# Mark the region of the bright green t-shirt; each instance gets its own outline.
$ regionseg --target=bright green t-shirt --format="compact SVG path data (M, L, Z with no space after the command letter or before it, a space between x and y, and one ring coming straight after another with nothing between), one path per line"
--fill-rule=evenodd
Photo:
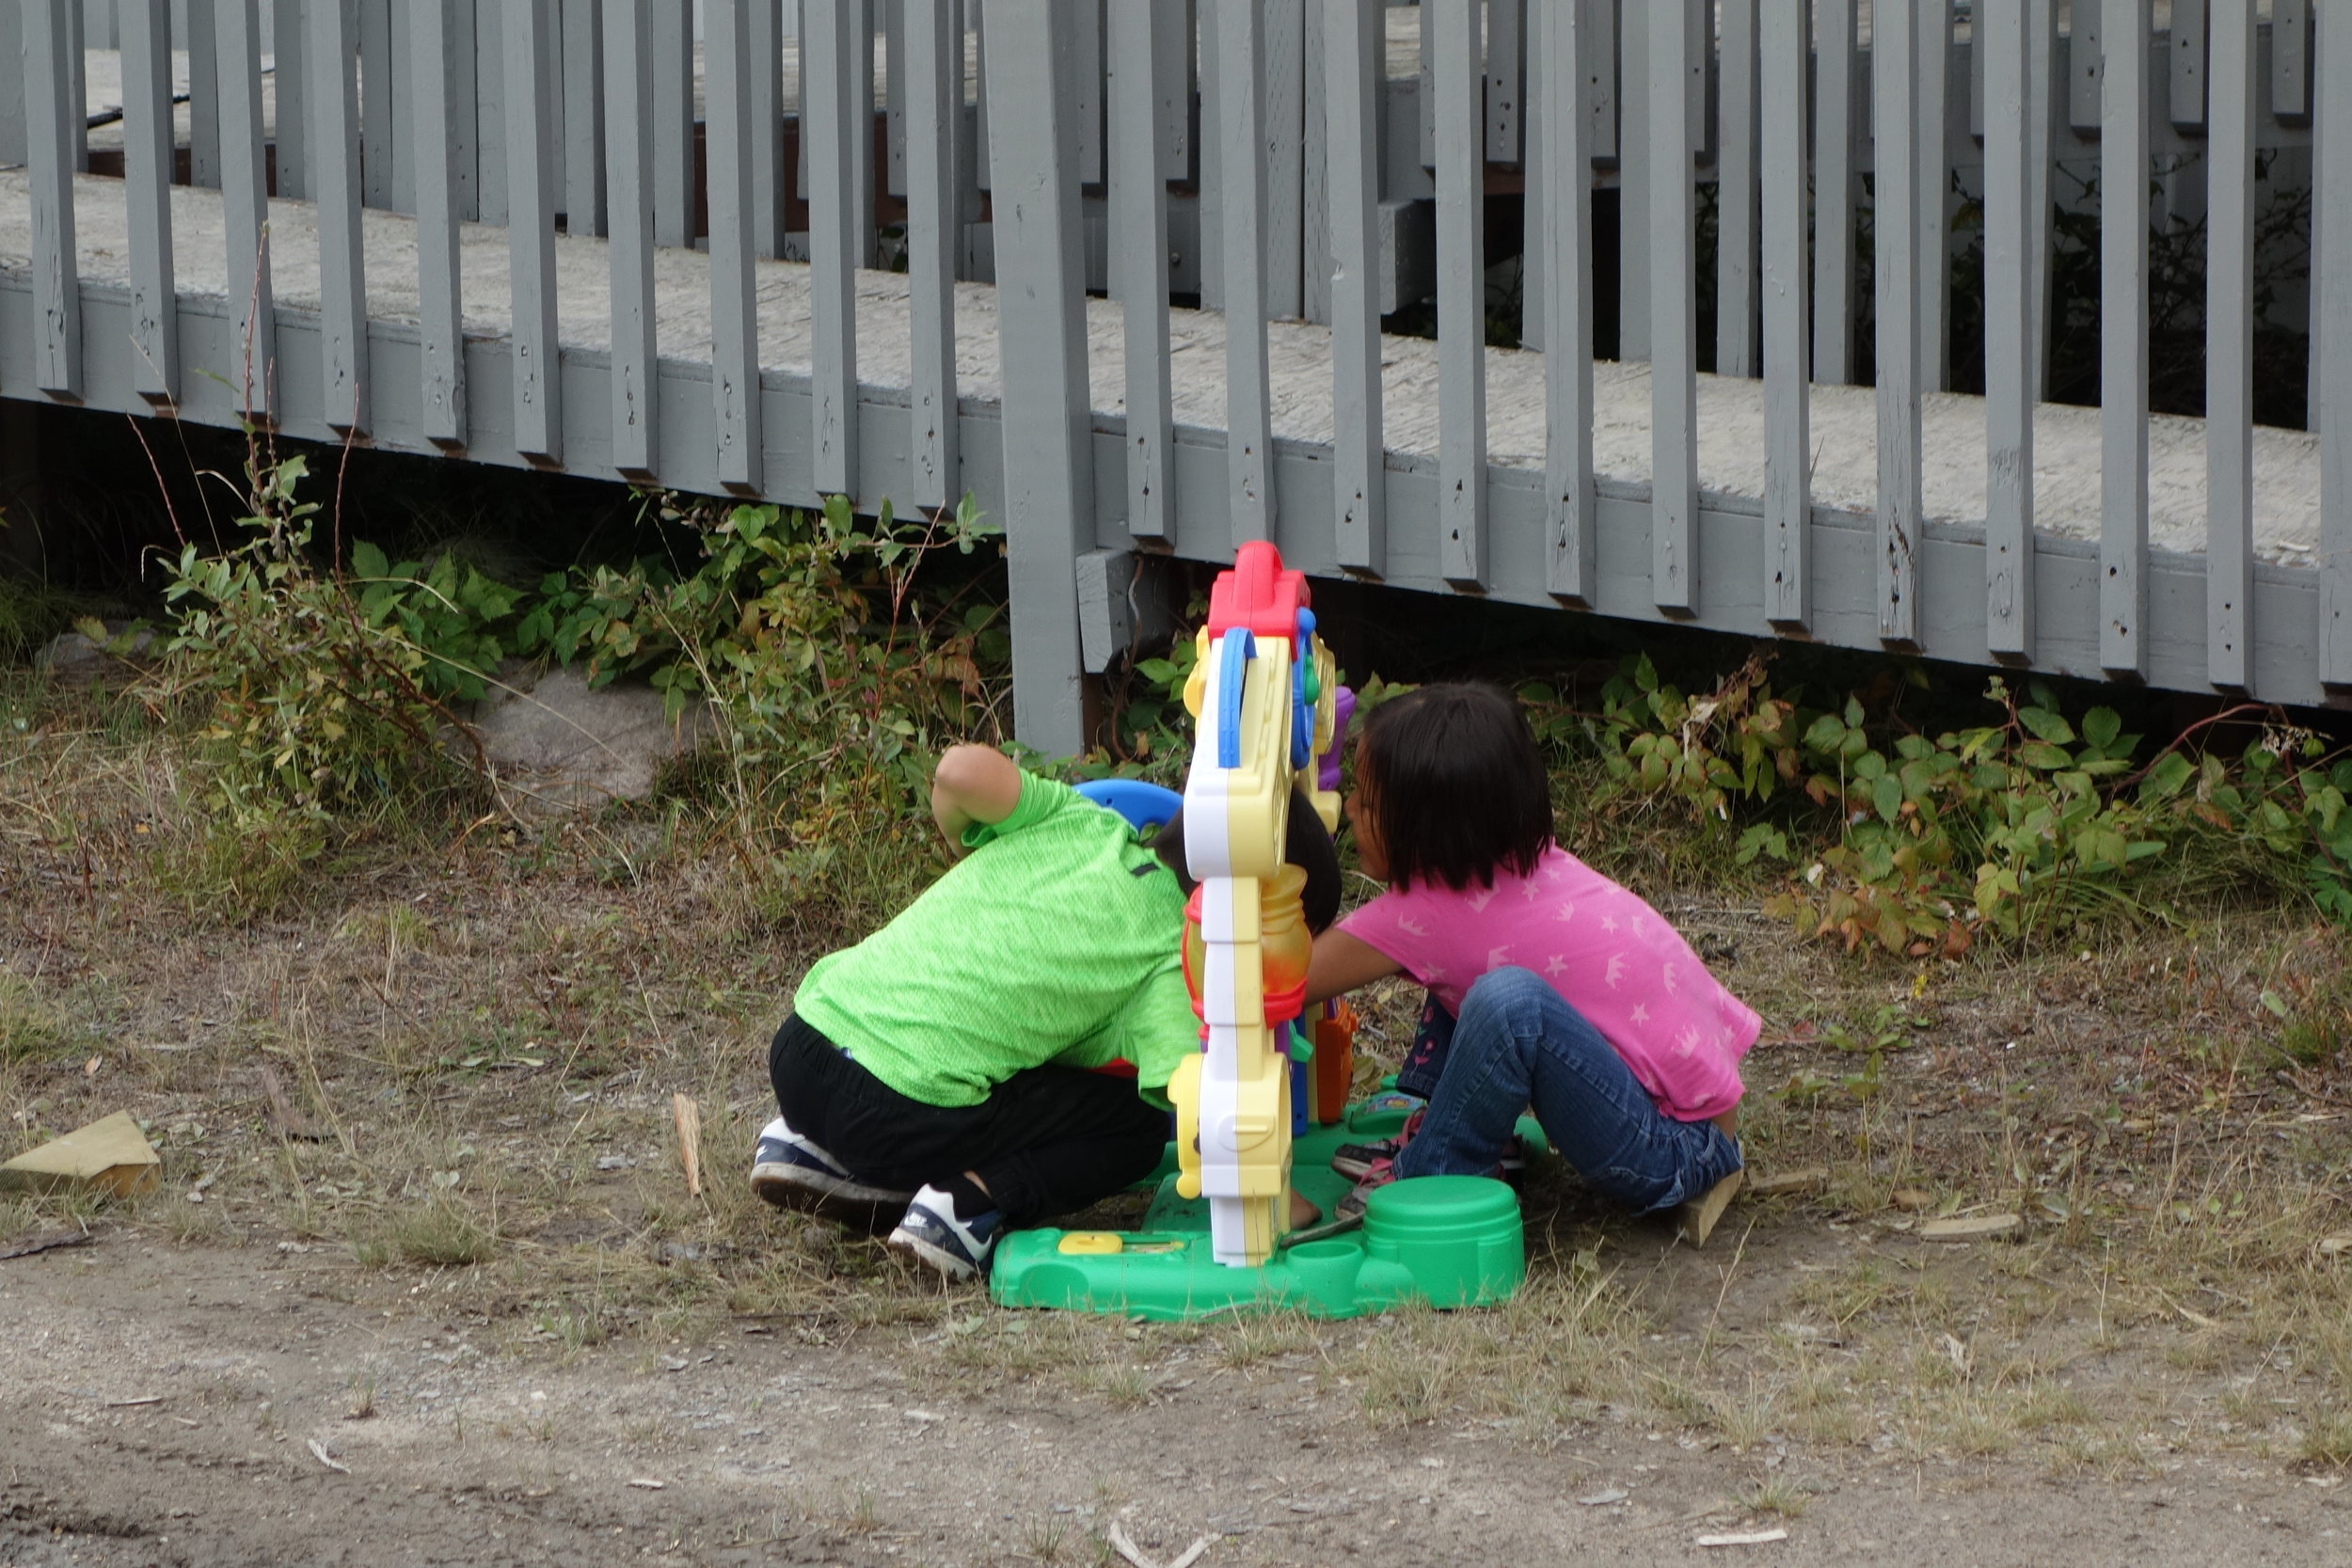
M1003 821L967 830L968 854L877 934L812 966L798 990L794 1010L882 1082L912 1099L942 1107L976 1104L1016 1071L1047 1064L1090 1069L1122 1057L1137 1066L1138 1086L1156 1101L1180 1056L1199 1048L1199 1027L1182 974L1180 949L1185 897L1176 879L1120 817L1060 784L1024 773L1018 805Z

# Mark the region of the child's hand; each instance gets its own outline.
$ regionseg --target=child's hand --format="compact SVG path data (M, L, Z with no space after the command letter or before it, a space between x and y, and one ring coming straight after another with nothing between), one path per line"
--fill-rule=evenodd
M1306 1228L1315 1224L1323 1217L1320 1210L1312 1203L1305 1198L1294 1189L1288 1189L1290 1228L1294 1230Z

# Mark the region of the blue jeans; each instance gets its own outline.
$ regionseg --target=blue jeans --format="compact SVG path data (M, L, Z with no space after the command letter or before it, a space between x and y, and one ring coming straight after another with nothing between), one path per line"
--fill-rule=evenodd
M1738 1145L1710 1121L1683 1122L1662 1113L1607 1039L1541 977L1523 968L1491 970L1467 992L1420 1130L1397 1156L1393 1171L1400 1178L1445 1174L1485 1174L1494 1169L1522 1109L1531 1106L1549 1139L1594 1189L1644 1213L1665 1210L1697 1196L1742 1164Z

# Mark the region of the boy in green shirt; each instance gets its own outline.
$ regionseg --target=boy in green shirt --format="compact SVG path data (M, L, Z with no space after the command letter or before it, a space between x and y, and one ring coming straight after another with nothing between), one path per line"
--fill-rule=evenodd
M1169 1134L1164 1086L1179 1059L1199 1048L1199 1027L1180 964L1184 910L1193 884L1184 870L1181 812L1148 847L1119 816L981 746L957 746L944 754L933 776L931 815L963 858L879 933L812 966L771 1048L771 1069L781 1114L761 1133L751 1180L761 1197L869 1225L898 1213L888 1242L958 1278L984 1271L1000 1229L1082 1209L1150 1174ZM1291 812L1287 858L1309 872L1304 912L1318 932L1337 914L1340 879L1331 842L1303 801ZM1135 1083L1089 1070L1120 1059L1135 1064Z

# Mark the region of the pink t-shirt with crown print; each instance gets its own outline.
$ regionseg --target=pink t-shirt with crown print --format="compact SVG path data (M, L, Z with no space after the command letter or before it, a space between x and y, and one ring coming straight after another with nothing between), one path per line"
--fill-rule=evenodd
M1385 892L1343 919L1338 928L1395 960L1457 1017L1469 986L1491 970L1513 965L1539 974L1609 1040L1664 1114L1686 1122L1708 1119L1734 1107L1742 1094L1737 1065L1760 1034L1760 1017L1715 980L1678 932L1640 897L1550 845L1529 878L1498 866L1494 887L1454 891L1432 880Z

